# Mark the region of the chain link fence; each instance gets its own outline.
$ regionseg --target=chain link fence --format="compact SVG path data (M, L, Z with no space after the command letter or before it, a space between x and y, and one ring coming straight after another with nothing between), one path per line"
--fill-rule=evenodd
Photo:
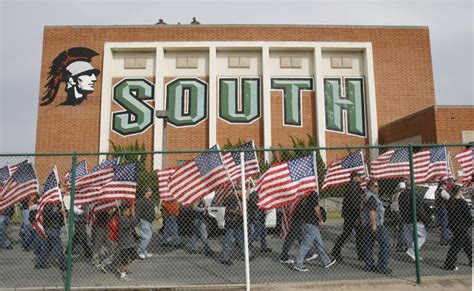
M108 154L17 155L7 154L0 155L0 266L0 288L87 287L122 286L158 287L196 285L231 285L362 280L377 278L403 279L420 282L424 276L472 275L472 176L472 150L462 145L451 146L429 145L390 147L368 147L308 148L257 150L250 144L240 144L223 150L214 147L207 151L153 153L120 151ZM163 165L159 170L153 169L154 163Z

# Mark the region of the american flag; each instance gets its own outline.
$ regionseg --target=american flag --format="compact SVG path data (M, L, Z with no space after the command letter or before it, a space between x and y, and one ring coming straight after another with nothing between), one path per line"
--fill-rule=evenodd
M114 167L107 167L87 174L76 179L75 184L75 193L86 193L94 189L90 188L96 187L100 187L111 181L114 177Z
M426 179L425 181L429 181L435 178L445 179L449 176L448 155L446 147L432 147L429 149L430 155L429 167L428 169Z
M220 152L204 152L176 169L176 172L171 175L169 182L169 188L176 201L180 202L187 206L192 205L203 197L216 189L224 183L230 183L228 175L224 166ZM215 145L209 150L219 150L219 146Z
M28 197L38 195L39 185L35 171L33 166L29 163L25 163L18 166L17 169L6 182L0 196L0 212L13 205L19 202Z
M346 184L350 182L350 176L351 172L357 172L367 177L362 151L358 150L350 154L343 159L334 162L329 165L325 176L323 185L322 190L332 187Z
M461 167L463 173L462 180L463 184L465 185L469 185L472 181L472 177L474 174L474 148L469 148L455 155L455 157Z
M302 199L298 199L298 200L291 204L283 206L282 213L281 231L280 235L284 240L288 234L290 230L291 225L291 221Z
M255 149L253 141L240 145L233 150L250 150L244 152L244 156L245 166L244 164L245 176L246 178L250 177L254 177L258 176L260 172L257 157L255 151L250 151ZM229 174L231 180L234 181L240 179L240 152L236 151L224 153L222 158Z
M371 177L374 179L384 179L393 178L406 177L410 175L409 159L409 152L407 148L398 148L394 149L391 149L381 155L375 160L371 162Z
M38 233L45 240L44 223L43 219L44 215L44 208L47 204L51 204L62 203L62 199L61 192L59 188L59 182L56 165L53 170L47 178L46 182L45 182L42 196L38 199L38 205L35 220L32 226Z
M258 207L262 209L269 210L289 204L293 203L301 197L312 191L316 191L317 187L317 183L315 169L315 160L313 155L292 159L286 162L281 162L273 164L259 179L256 183L256 191L259 195Z
M87 174L87 163L85 159L78 164L76 166L76 174L75 179L77 179ZM66 173L64 179L66 187L69 191L70 188L70 184L71 174L72 169Z
M171 176L176 170L176 168L165 168L167 169L157 170L158 186L161 201L175 201L174 197L171 193L168 186L169 180Z
M7 165L1 168L0 169L0 183L3 184L10 178L11 174L10 169L11 168Z
M9 165L10 170L10 174L13 174L17 169L20 165L27 164L29 163L29 160L27 159L17 164L10 166Z
M118 165L118 159L111 159L109 160L105 160L100 163L93 168L91 170L89 173L93 173L106 168L112 168Z
M107 182L85 188L77 193L76 193L74 205L95 204L100 204L117 200L125 200L134 201L136 192L137 180L139 171L138 162L133 162L125 164L120 164L113 168L108 168L101 170L95 173L99 173L102 171L113 171L113 178Z

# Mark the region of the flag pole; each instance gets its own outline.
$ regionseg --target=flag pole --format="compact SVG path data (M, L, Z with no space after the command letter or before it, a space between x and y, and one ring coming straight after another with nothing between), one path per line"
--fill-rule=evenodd
M62 196L62 192L60 188L59 188L58 195L61 202L61 208L63 213L64 213L65 207L64 202ZM57 166L56 165L53 167L53 171L57 182L58 182L58 187L59 185L59 178L57 170ZM67 224L67 220L65 216L63 214L63 218L64 224L66 226ZM68 237L68 228L69 227L65 227L65 233L66 231L66 237Z
M245 265L246 279L246 291L250 291L250 278L249 257L249 248L247 220L247 199L246 195L245 174L245 162L244 157L245 153L240 151L240 160L241 176L242 198L243 222L244 244Z
M226 171L226 174L231 183L232 187L234 191L234 195L238 198L238 194L235 186L234 183L231 178L225 162L224 161L222 157L222 154L218 145L216 145L216 146L219 151L218 153L222 163ZM240 199L237 199L239 203L239 206L242 210L242 206L241 204Z

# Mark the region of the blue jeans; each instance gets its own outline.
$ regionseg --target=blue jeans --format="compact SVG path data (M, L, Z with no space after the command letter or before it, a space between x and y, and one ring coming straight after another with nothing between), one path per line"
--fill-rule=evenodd
M397 242L396 247L397 250L404 250L406 247L406 243L404 237L403 223L400 211L394 211L395 227L395 237Z
M193 231L190 242L190 246L192 250L196 250L196 245L198 237L202 242L206 253L211 253L212 251L209 245L207 229L205 224L202 219L199 218L195 218L197 219L194 219L194 226Z
M260 221L256 221L249 225L249 231L250 235L249 242L250 246L255 240L260 239L261 247L262 250L267 249L267 241L266 239L268 231L267 230L264 222Z
M21 243L23 248L25 249L29 249L31 245L32 241L31 232L31 228L32 228L29 220L30 210L28 209L23 209L22 212L22 222L20 231Z
M56 228L45 228L46 239L43 245L43 249L39 258L39 266L46 266L47 262L48 262L51 251L53 251L55 255L61 270L66 270L66 260L61 242L60 235L60 229Z
M144 255L148 254L146 249L148 246L151 240L153 234L152 229L152 225L151 223L147 221L142 219L141 221L140 228L140 233L141 239L138 245L138 254L142 254Z
M280 256L280 259L285 261L285 260L289 259L289 258L288 254L291 248L293 243L296 239L300 239L301 235L301 229L302 225L298 223L293 223L290 227L289 231L284 241L284 242Z
M160 241L160 245L164 245L168 243L168 238L171 236L173 240L173 244L176 246L180 246L180 241L179 237L178 230L177 220L175 216L169 215L171 216L166 217L165 220L165 224L162 236Z
M36 230L32 229L31 232L32 241L34 253L36 258L35 261L35 263L39 265L40 263L40 257L43 251L43 240L39 235Z
M6 248L11 246L11 242L7 234L7 228L8 220L11 218L7 215L4 215L0 214L0 248Z
M305 258L307 253L314 245L317 249L320 259L323 265L328 265L331 261L328 255L326 250L320 233L319 226L312 224L307 223L302 225L302 239L296 258L295 265L299 267L303 267Z
M452 235L448 225L448 212L446 208L442 207L437 209L437 215L441 230L441 235L440 242L443 243L448 243L451 239L451 235Z
M373 249L375 240L379 245L379 250L378 263L377 267L380 269L387 269L391 256L391 240L388 231L384 225L377 225L377 232L373 233L370 226L363 226L364 235L364 239L363 244L365 259L366 268L370 268L371 269L375 267L373 255Z
M226 230L222 244L222 258L225 262L230 260L230 251L233 245L233 239L235 238L236 241L239 247L242 254L244 254L244 244L243 229L239 227L235 227L237 228L230 228L226 229ZM249 248L249 256L251 256L251 252Z

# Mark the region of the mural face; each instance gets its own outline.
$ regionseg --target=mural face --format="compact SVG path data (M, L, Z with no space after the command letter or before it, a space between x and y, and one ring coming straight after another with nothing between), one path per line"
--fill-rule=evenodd
M112 130L124 136L136 134L143 132L153 124L154 108L145 102L154 99L154 85L145 79L126 79L117 84L114 88L113 95L113 99L125 109L125 111L117 112L113 113L112 122Z
M51 104L57 95L61 83L64 82L66 85L67 99L59 105L79 105L85 100L90 93L94 92L95 88L95 83L100 72L101 71L93 67L90 63L93 57L98 55L98 53L90 49L82 47L78 47L74 48L71 48L62 52L53 60L48 73L48 82L45 86L45 94L42 98L40 104L41 106L45 106Z
M207 84L198 79L194 79L180 78L166 85L166 103L168 114L168 122L173 125L178 127L185 126L192 126L196 125L207 118Z
M365 136L366 131L365 118L364 98L363 79L359 78L346 78L338 79L329 78L324 79L325 101L326 125L327 129L330 130L348 133L361 136ZM341 94L341 83L344 83L345 94Z
M250 123L260 117L260 79L256 78L243 78L239 80L239 78L221 78L219 81L219 117L231 123Z
M283 90L283 101L284 121L284 125L297 126L302 126L301 111L301 106L302 90L313 90L313 81L311 78L293 79L276 79L271 79L271 89L278 89Z

